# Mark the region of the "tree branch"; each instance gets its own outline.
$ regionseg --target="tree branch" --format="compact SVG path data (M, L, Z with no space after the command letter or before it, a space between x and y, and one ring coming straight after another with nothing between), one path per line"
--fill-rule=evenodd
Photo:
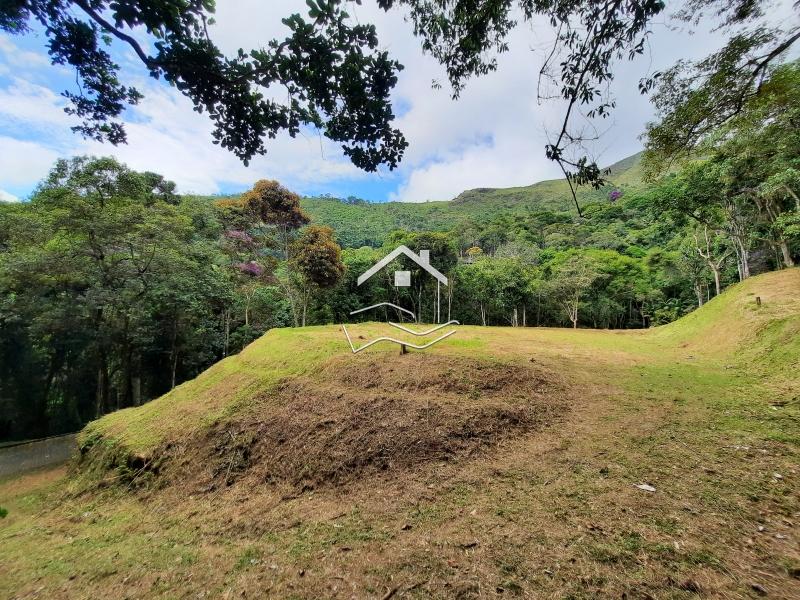
M74 3L106 31L114 36L130 45L140 59L148 68L153 69L157 67L158 63L148 56L136 40L113 26L91 7L86 0L74 0Z

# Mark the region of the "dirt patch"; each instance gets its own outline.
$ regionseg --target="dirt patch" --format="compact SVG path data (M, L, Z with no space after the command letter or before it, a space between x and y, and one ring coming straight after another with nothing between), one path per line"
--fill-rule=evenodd
M307 490L327 484L341 484L367 473L412 469L427 462L461 460L506 438L546 427L559 419L568 410L564 385L555 375L529 364L509 364L473 359L411 354L388 361L383 357L345 357L332 360L313 376L291 379L259 402L259 411L238 422L213 429L200 446L213 449L210 487L231 483L245 474L267 482L283 482Z
M56 482L67 474L67 468L64 464L53 467L46 467L32 471L26 474L9 477L0 478L0 497L7 498L15 496L21 496Z

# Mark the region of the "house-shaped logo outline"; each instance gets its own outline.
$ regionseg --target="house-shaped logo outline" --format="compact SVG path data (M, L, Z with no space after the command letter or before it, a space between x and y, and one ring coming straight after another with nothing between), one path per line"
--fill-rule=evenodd
M437 280L435 317L436 323L441 323L441 295L440 290L441 284L448 285L448 278L430 264L430 255L429 250L422 250L417 254L404 245L400 245L357 278L357 285L360 286L402 254L406 256ZM359 347L355 347L346 326L342 323L342 328L354 355L381 341L387 341L395 343L401 346L401 352L405 353L407 347L423 350L437 343L454 334L456 330L449 331L431 341L424 344L417 344L385 336L379 337ZM441 324L424 331L417 331L396 323L389 322L390 325L407 333L417 336L426 336L447 326L460 324L455 320L451 320L446 323ZM350 312L350 316L383 306L387 306L409 314L412 318L416 318L415 314L409 310L388 302L383 302L355 310ZM408 271L395 271L395 286L407 287Z
M421 255L414 252L404 245L400 245L357 278L357 286L361 285L392 262L396 258L403 254L413 261L431 275L441 284L448 285L448 278L430 264L429 255L427 250L422 250Z

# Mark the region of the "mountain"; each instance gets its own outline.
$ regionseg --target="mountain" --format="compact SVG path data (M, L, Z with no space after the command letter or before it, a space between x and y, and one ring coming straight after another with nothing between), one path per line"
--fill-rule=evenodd
M529 186L508 188L477 188L465 191L451 201L452 206L467 207L471 205L492 206L498 212L511 211L523 209L527 211L547 210L556 212L574 210L574 203L567 184L564 179L542 181ZM581 205L604 200L610 190L619 187L633 187L641 184L641 151L617 162L606 168L609 184L598 190L584 187L578 188L577 195Z
M301 205L315 223L329 225L336 230L339 243L346 247L380 246L387 233L395 229L404 229L413 231L452 230L469 221L480 223L505 215L523 214L539 211L563 212L576 210L565 179L542 181L529 186L508 188L478 188L464 191L451 201L434 201L422 203L391 202L387 203L347 203L335 198L304 198ZM607 167L609 184L598 190L582 187L578 189L577 196L582 207L591 203L605 201L613 188L628 190L641 186L641 153L637 153Z

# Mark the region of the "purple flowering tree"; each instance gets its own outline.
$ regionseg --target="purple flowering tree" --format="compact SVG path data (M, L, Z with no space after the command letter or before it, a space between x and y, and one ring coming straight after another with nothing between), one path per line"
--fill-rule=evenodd
M237 287L244 300L244 321L246 326L250 326L250 315L252 302L258 288L264 284L268 271L264 264L262 251L266 244L262 244L252 235L242 229L230 228L223 231L223 246L230 257L230 266L238 282Z
M251 246L254 244L254 240L249 234L244 231L236 230L226 230L224 233L225 238L235 243Z
M243 262L235 263L234 266L240 273L257 278L264 274L264 269L261 265L254 261L247 262Z

